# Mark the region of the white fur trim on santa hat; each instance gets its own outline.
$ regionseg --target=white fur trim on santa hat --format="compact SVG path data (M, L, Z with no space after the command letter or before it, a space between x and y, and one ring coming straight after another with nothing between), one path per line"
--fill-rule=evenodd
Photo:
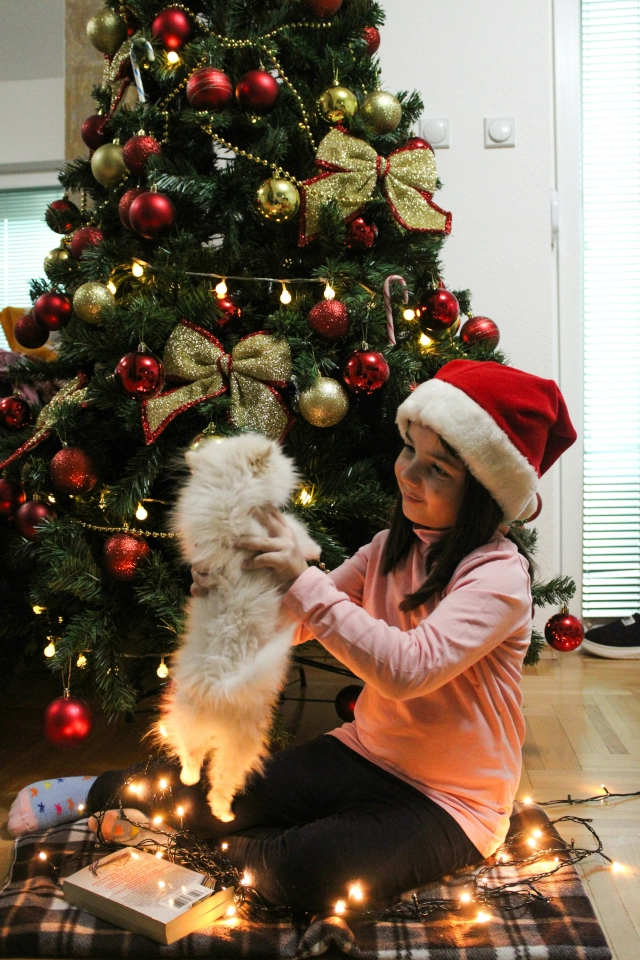
M398 409L396 421L404 438L411 421L430 427L453 447L473 475L492 495L503 510L505 523L526 519L535 512L537 505L538 476L535 469L515 446L489 413L460 389L442 380L432 379L419 385Z

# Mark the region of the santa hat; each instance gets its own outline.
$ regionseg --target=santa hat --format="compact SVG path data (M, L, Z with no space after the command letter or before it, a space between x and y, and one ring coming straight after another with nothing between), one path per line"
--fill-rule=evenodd
M433 429L454 449L474 476L491 494L503 510L505 521L524 520L536 513L538 480L576 439L576 433L570 420L565 402L556 383L501 364L489 361L453 360L443 366L432 379L419 385L398 409L396 421L403 436L412 421Z

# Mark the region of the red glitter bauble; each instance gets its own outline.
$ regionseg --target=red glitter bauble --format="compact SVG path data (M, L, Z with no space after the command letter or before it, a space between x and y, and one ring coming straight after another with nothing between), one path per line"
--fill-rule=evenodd
M123 159L128 169L133 173L137 175L142 175L146 173L147 165L151 156L162 155L162 148L160 144L153 136L147 135L137 135L127 140L123 148Z
M163 193L148 191L135 198L129 208L129 219L131 227L135 232L147 239L156 239L166 234L174 226L176 217L176 210L171 200Z
M79 447L65 447L52 457L50 465L50 474L54 485L58 491L69 494L86 493L93 489L99 479L92 457Z
M70 300L65 296L56 292L47 292L38 297L33 305L33 314L37 322L49 330L58 330L65 326L71 318L72 312L72 306Z
M379 31L375 26L366 26L362 32L362 37L366 44L366 50L369 55L372 56L377 52L380 46L381 39Z
M194 109L203 110L221 110L225 108L233 101L233 85L228 75L221 70L211 67L203 67L195 72L189 79L186 89L187 100Z
M103 550L104 564L107 571L115 580L128 581L134 579L139 563L149 555L150 549L146 540L141 537L126 533L116 533L105 542Z
M242 309L231 297L217 297L215 301L216 307L222 312L222 316L217 321L218 327L222 328L228 323L232 321L240 320L242 316Z
M194 26L191 17L182 10L175 8L167 8L159 13L153 21L151 29L153 37L160 40L165 50L169 51L178 50L192 37Z
M56 519L56 513L52 506L45 502L32 500L24 503L15 513L15 527L19 534L27 540L34 541L38 538L40 531L36 526L46 520Z
M131 352L122 357L114 371L116 380L128 396L142 400L158 396L164 385L164 369L162 363L154 355L144 352Z
M304 7L312 14L317 17L324 18L330 17L338 11L342 5L343 0L304 0Z
M50 229L55 232L61 234L66 234L77 227L81 221L80 211L76 205L67 199L63 199L55 200L50 203L45 213L45 220Z
M349 326L348 310L342 302L334 299L321 301L312 308L308 315L308 324L311 329L322 338L328 341L337 341L348 332Z
M360 350L354 352L346 362L343 372L343 380L348 389L354 394L371 394L385 385L389 378L390 372L388 364L385 358L381 353L371 350Z
M564 611L553 616L547 621L544 631L546 640L556 651L567 652L577 649L581 644L584 638L584 628L580 620Z
M422 296L416 311L416 315L419 320L421 331L433 339L440 339L454 330L459 317L459 305L455 296L442 287L427 292Z
M126 229L132 230L129 218L129 212L131 205L135 199L143 194L148 192L144 187L128 189L122 196L118 205L118 213L120 221Z
M367 250L371 248L377 239L378 233L378 229L375 223L368 222L362 217L358 217L347 223L345 245L352 250Z
M364 688L356 684L350 684L339 691L335 699L335 708L338 715L343 722L349 722L353 721L356 702Z
M64 696L56 699L50 703L44 711L43 720L43 733L46 739L54 745L63 748L72 748L80 744L90 735L93 725L93 716L90 706L83 700L73 696Z
M407 142L407 146L413 149L427 149L432 150L431 144L427 141L420 137L411 137Z
M72 255L75 259L79 259L86 250L101 243L104 239L104 234L99 228L91 226L87 226L76 230L71 240L70 247Z
M32 313L25 313L16 323L14 330L14 335L19 344L28 349L37 349L45 344L49 336L49 329L44 326L34 317Z
M96 114L89 117L84 121L81 127L81 137L86 146L93 152L110 140L109 135L105 132L105 128L107 120L105 116Z
M238 83L236 87L236 98L241 109L260 114L270 111L277 101L280 91L280 86L274 77L269 73L263 70L256 69L245 74Z
M11 431L16 431L22 429L30 423L32 416L31 409L28 403L19 397L9 396L0 400L0 425Z
M500 338L500 332L498 326L488 317L475 316L467 320L462 327L460 331L460 339L466 346L475 343L484 343L493 349L497 348Z
M0 517L8 517L13 515L17 510L26 500L26 494L21 484L12 480L0 478Z

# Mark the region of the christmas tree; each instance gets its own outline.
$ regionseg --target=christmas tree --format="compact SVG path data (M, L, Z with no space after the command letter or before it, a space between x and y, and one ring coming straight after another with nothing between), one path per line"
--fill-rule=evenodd
M497 359L498 329L490 319L472 316L469 292L446 290L439 258L452 218L432 200L438 185L433 149L411 132L423 109L419 94L385 92L376 58L383 12L372 0L198 0L165 6L158 0L113 0L86 25L89 39L105 56L104 83L94 90L97 108L81 129L90 154L67 164L60 177L66 196L46 209L47 222L64 237L45 262L46 278L32 282L33 310L18 323L17 336L26 348L40 345L52 330L61 330L55 361L26 360L10 369L14 384L54 382L59 392L38 413L16 394L0 404L0 508L5 516L0 559L2 656L6 665L26 654L45 652L67 687L97 695L110 715L133 711L144 692L156 687L180 634L190 577L166 524L187 447L242 430L256 430L281 441L304 479L292 505L323 548L323 561L333 568L387 524L396 497L393 464L400 446L394 412L411 388L452 358ZM555 603L572 595L572 583L558 578L535 587L536 604ZM541 639L534 636L529 659L536 659Z

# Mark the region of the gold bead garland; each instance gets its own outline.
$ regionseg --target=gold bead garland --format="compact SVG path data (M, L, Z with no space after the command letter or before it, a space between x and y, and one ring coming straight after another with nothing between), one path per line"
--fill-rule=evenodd
M133 535L145 537L174 539L172 538L180 538L181 535L176 533L166 533L143 530L127 526L117 527L109 527L91 524L78 520L73 519L73 522L86 529L107 533L127 533Z
M223 147L232 151L238 155L271 169L274 173L274 177L280 177L289 181L298 187L301 186L301 182L295 178L281 167L274 163L258 157L247 151L245 151L229 142L213 131L210 123L201 122L200 125L202 130ZM209 114L202 112L199 117L208 118Z

